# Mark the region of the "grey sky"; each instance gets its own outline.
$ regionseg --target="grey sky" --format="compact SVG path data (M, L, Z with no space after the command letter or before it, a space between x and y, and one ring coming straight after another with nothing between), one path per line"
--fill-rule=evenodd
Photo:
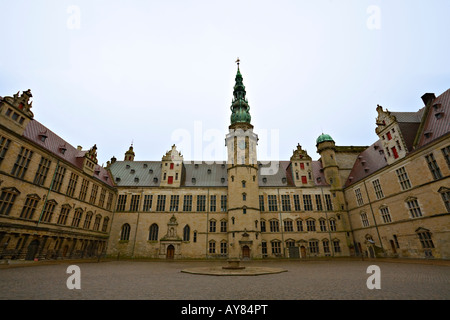
M450 87L449 41L450 21L448 17L450 2L445 0L417 1L344 0L286 1L61 1L0 1L0 38L2 42L0 53L0 96L12 95L18 91L32 89L34 118L75 146L82 145L85 150L97 143L100 165L115 155L120 161L133 140L137 160L159 160L175 141L173 137L175 132L189 132L192 139L192 150L182 150L187 160L198 159L193 149L195 138L206 150L211 142L206 141L208 132L219 132L222 146L228 129L237 57L241 60L240 67L246 89L255 132L260 135L260 146L269 148L267 152L260 152L259 158L288 160L298 142L316 160L315 140L323 132L330 134L338 145L371 145L377 138L374 131L377 103L393 111L415 111L423 106L420 97L426 92L442 93ZM275 130L279 135L278 153L271 152L270 135ZM217 158L225 160L225 153Z

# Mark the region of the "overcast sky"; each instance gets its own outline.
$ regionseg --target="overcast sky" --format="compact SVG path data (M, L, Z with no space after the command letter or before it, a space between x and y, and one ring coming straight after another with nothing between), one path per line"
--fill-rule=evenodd
M99 164L105 164L113 156L121 160L133 141L137 160L159 160L174 142L181 148L186 160L226 160L224 141L230 122L230 108L236 68L235 60L239 57L255 133L259 134L259 159L288 160L299 142L314 160L319 158L315 145L316 138L323 132L330 134L338 145L370 145L378 139L374 132L377 103L392 111L416 111L424 106L420 97L428 91L439 95L450 87L450 18L450 0L407 0L384 1L379 0L249 1L219 0L197 1L150 1L0 0L0 96L10 96L18 91L32 89L34 118L76 147L80 144L85 150L97 144Z

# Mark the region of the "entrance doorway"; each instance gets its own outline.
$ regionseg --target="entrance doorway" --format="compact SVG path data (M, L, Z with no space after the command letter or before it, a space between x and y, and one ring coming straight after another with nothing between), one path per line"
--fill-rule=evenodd
M250 256L250 248L246 245L245 244L242 248L242 257L244 258L248 258L249 260Z
M28 245L26 257L25 259L28 260L34 260L35 257L38 251L39 246L39 242L38 240L34 240Z
M174 255L175 249L173 245L169 245L167 248L167 253L166 258L169 259L173 259L174 257Z
M301 254L301 258L306 258L306 250L305 246L301 246L300 248Z

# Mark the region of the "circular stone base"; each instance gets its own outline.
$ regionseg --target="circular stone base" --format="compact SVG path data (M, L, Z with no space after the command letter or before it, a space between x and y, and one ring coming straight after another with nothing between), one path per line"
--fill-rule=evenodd
M275 274L283 272L287 272L287 270L279 268L255 267L247 267L236 269L237 268L211 267L198 267L196 268L192 268L181 270L181 272L186 273L202 275L223 276L255 276L260 275Z

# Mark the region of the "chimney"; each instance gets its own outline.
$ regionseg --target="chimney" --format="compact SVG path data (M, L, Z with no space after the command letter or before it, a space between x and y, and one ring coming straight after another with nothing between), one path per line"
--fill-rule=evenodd
M426 93L421 97L425 105L427 105L436 98L436 97L434 93Z

